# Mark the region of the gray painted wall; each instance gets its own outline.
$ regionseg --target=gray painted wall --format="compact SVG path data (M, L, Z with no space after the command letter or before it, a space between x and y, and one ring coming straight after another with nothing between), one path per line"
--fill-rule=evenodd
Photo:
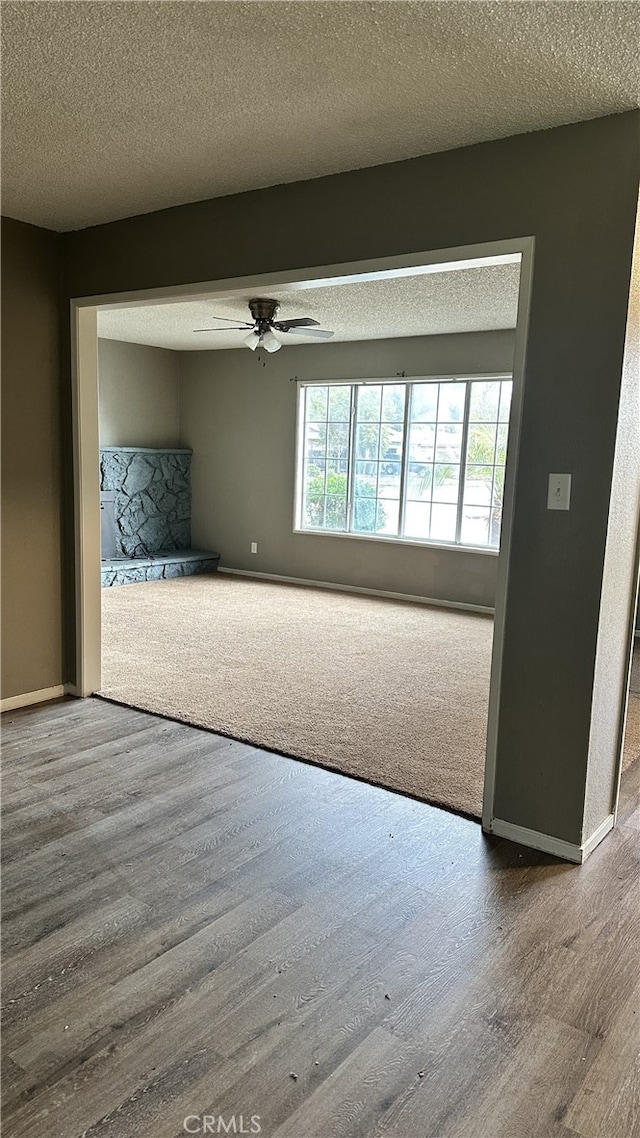
M59 302L61 237L42 229L3 217L2 232L2 699L63 684L62 616L63 602L62 566L63 485L61 467L62 435L62 387L61 383Z
M160 348L99 338L98 347L100 446L176 447L179 443L180 363L179 353Z
M595 662L640 166L640 112L632 112L388 165L187 205L66 235L69 295L78 296L228 278L352 261L531 235L536 239L523 414L507 594L502 679L497 718L496 814L504 820L575 843L582 840L586 776L594 692ZM548 472L572 471L572 510L567 514L545 509ZM255 240L255 217L268 219Z
M288 347L269 357L264 368L249 350L182 353L181 444L193 448L192 481L192 529L194 545L219 550L225 566L490 606L494 605L497 562L495 554L397 544L372 540L293 533L297 384L290 378L317 379L393 377L400 371L413 375L509 371L513 361L513 331ZM258 555L249 554L251 541L258 541Z
M187 205L63 235L65 276L62 330L67 358L63 376L64 418L48 421L50 448L60 448L64 437L67 471L71 461L68 298L236 277L533 235L536 245L521 449L516 479L514 534L508 586L503 680L498 709L496 808L501 818L575 843L582 837L589 738L594 700L595 659L614 456L635 215L640 177L640 111L623 114L358 171ZM21 676L24 691L36 688L61 624L62 596L60 567L56 543L41 549L42 574L48 582L38 637L25 650L25 621L13 621L5 648L30 659ZM28 464L41 446L40 417L22 415L17 398L25 373L16 354L9 381L17 395L5 411L5 429L18 435ZM574 472L572 511L567 515L546 511L546 474L557 470ZM59 382L57 346L49 339L40 365L32 359L26 374L43 376L42 397L50 406ZM72 522L72 497L52 496L42 511L42 524L51 532ZM27 614L31 587L18 573L11 581L11 607ZM20 540L23 530L19 516L12 512L4 540ZM74 621L68 619L69 679L73 676ZM28 252L17 250L16 275L24 274ZM73 581L73 557L64 566L64 587ZM57 295L54 281L46 285L48 306ZM268 219L255 240L256 217ZM628 596L617 602L628 611Z

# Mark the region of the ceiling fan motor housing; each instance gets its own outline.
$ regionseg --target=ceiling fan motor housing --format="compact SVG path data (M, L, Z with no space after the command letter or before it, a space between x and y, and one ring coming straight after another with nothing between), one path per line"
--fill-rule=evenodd
M252 337L252 333L260 345L264 345L267 350L276 351L282 344L274 334L274 330L278 332L289 333L323 339L331 338L334 332L318 329L318 321L310 317L300 317L282 321L275 321L275 316L280 307L279 302L272 298L253 298L247 302L254 323L243 322L236 327L220 329L199 329L193 330L200 332L237 330L242 331L249 328L249 334L245 342L253 350L256 346ZM229 317L213 316L214 320L229 320Z
M256 322L261 323L271 324L279 307L279 303L277 300L265 298L255 298L250 300L248 305L252 316Z

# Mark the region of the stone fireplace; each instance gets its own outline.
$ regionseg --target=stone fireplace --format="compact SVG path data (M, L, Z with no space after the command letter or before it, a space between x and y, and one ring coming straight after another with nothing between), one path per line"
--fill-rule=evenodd
M163 448L101 447L100 480L101 502L102 580L104 586L216 571L220 555L209 551L191 549L191 497L190 474L192 451L184 448Z

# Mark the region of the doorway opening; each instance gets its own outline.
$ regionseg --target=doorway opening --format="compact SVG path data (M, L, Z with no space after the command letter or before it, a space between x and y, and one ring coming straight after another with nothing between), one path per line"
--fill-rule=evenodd
M202 503L207 461L202 442L208 426L192 394L207 381L189 374L186 413L192 440L179 434L173 443L197 443L177 449L193 450L193 529L197 548L222 557L221 569L233 569L236 583L244 576L335 587L344 593L379 594L398 601L426 602L424 612L455 616L476 610L475 625L484 624L485 657L490 668L481 733L484 803L470 808L457 804L460 811L482 816L488 830L492 817L496 714L500 682L502 636L507 599L509 544L523 387L533 240L482 246L248 280L218 282L186 288L77 300L73 306L76 354L75 393L77 462L78 692L83 695L103 690L100 643L101 576L100 517L100 421L98 391L98 336L119 320L130 327L164 313L166 326L179 306L197 305L234 314L239 301L255 295L294 296L307 309L339 294L345 301L360 290L404 290L446 279L451 293L470 274L503 270L518 272L509 366L484 368L467 355L464 366L438 367L423 354L419 367L414 343L410 367L390 366L389 345L406 360L411 336L394 336L376 311L379 331L371 344L378 364L368 371L354 354L362 350L363 340L333 344L334 366L327 371L328 354L321 363L322 346L313 345L314 359L277 384L279 396L292 410L289 435L291 484L283 494L296 515L282 546L303 552L289 557L290 573L270 559L254 570L250 549L263 543L247 539L245 559L240 559L230 526L220 525L213 538L205 532ZM324 419L325 456L319 457L316 437L306 452L308 480L303 487L299 476L305 462L305 428L300 426L300 400L312 389L326 388L326 406L347 395L356 412L349 415L348 444L336 453L341 469L329 470L328 433L342 420ZM193 370L195 357L230 358L234 367L253 365L263 390L274 365L293 361L292 348L269 358L265 369L246 350L204 350L201 341L196 352L181 349L181 359ZM430 576L436 562L451 584L452 566L469 563L468 579L493 576L493 594L452 589L408 586L407 581ZM329 477L350 481L351 530L331 528ZM376 434L377 452L357 450L363 427ZM390 396L403 402L402 417L394 419L381 405ZM443 342L467 335L448 329L435 334L442 360ZM442 409L430 417L421 407L436 392ZM433 801L440 798L419 785L398 788ZM354 550L359 576L350 579L344 568ZM492 446L491 462L478 450L483 432ZM310 570L310 544L315 545L322 572ZM387 559L385 574L372 579L372 562ZM267 737L264 744L289 754L297 751ZM367 417L366 402L380 403L378 419ZM218 423L221 438L228 440L232 422ZM252 414L264 423L264 407L259 398ZM122 326L114 343L132 344ZM233 556L225 555L226 532L232 536ZM320 505L323 525L305 527L305 521L317 521ZM111 605L125 606L126 588ZM400 560L409 557L412 568L399 571ZM494 419L486 410L498 395ZM301 495L306 495L307 514L303 517ZM337 361L335 348L350 354ZM481 615L493 609L493 623ZM238 726L227 733L243 737ZM428 341L428 330L415 340ZM104 499L109 512L116 504ZM362 777L376 781L366 769Z

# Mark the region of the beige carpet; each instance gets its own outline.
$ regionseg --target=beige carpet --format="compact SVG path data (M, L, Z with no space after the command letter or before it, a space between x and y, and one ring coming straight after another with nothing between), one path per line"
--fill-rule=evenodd
M475 817L481 815L492 623L487 616L304 587L290 586L221 575L142 583L103 590L103 696L334 769ZM635 731L635 751L640 750L640 731Z

